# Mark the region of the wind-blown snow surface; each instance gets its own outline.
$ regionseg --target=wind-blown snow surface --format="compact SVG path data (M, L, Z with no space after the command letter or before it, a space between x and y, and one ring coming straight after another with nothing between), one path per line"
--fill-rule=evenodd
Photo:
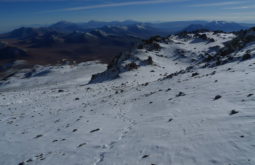
M80 68L66 69L64 75L58 76L63 70L59 68L51 68L49 73L40 77L32 77L28 79L12 78L10 83L2 86L0 96L0 165L17 165L23 162L30 165L142 165L255 165L255 94L255 71L255 59L248 60L243 62L235 62L213 68L196 69L197 74L187 73L180 74L170 79L159 80L167 75L188 67L189 63L178 61L170 52L172 45L161 44L164 48L158 52L147 52L143 50L139 51L136 56L146 59L150 55L156 65L145 66L133 71L122 73L119 79L98 84L85 85L92 69ZM94 64L101 69L106 67L99 64ZM220 94L221 98L215 100L216 95Z

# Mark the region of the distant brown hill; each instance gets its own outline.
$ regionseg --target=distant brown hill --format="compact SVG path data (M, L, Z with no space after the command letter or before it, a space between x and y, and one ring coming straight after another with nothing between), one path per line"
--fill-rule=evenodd
M14 63L17 61L22 60L26 63L25 67L31 67L38 64L41 65L46 65L50 64L52 65L66 63L66 62L73 63L78 63L88 61L92 61L97 60L103 63L109 63L114 57L122 52L132 48L136 43L140 41L140 38L130 35L127 33L118 31L118 34L110 33L97 29L89 32L81 32L63 33L52 30L45 28L20 28L9 33L1 35L0 38L1 43L0 46L0 72L3 72L7 70L15 67Z

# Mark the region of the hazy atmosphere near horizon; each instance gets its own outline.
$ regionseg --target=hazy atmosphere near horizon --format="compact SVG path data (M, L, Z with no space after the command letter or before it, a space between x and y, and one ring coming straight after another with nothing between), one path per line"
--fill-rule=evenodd
M103 21L130 20L134 20L146 22L155 21L172 21L195 20L218 20L254 23L255 11L254 13L255 4L255 0L0 0L0 20L5 24L1 23L0 32L5 32L14 27L40 25L46 25L63 20L74 22L84 22L92 20Z
M0 165L255 165L255 0L0 0Z

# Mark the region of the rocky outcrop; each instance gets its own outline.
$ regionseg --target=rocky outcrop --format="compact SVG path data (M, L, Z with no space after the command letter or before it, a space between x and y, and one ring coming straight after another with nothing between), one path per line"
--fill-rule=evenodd
M130 57L130 54L128 53L121 53L120 55L115 57L109 65L108 64L107 70L101 73L96 74L92 75L91 80L90 79L89 84L100 83L111 80L118 78L120 73L121 73L122 68L121 67L121 63L126 60Z
M164 39L162 37L158 36L154 36L147 40L142 40L144 41L140 44L139 44L137 48L140 49L146 49L148 51L159 51L161 48L161 46L157 43L160 42Z
M226 43L225 47L220 51L220 56L225 56L236 51L238 51L240 50L250 43L255 41L255 28L252 28L248 30L243 30L237 33L237 37L231 41Z
M153 65L153 61L152 57L149 56L148 59L144 60L139 59L139 58L134 56L135 52L124 52L126 53L121 53L119 56L115 57L109 65L108 64L107 70L101 73L96 74L92 75L91 79L89 83L90 84L101 83L107 81L113 80L119 78L119 75L124 72L129 71L135 70L142 66L151 65Z

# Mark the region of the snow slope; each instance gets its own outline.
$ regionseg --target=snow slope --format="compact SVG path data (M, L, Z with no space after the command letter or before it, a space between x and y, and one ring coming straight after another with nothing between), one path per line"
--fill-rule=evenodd
M146 65L134 70L121 73L118 79L97 84L85 85L92 74L104 70L105 66L93 63L73 66L39 68L34 72L30 78L22 79L24 72L10 79L8 83L4 81L0 89L0 165L16 165L20 164L39 165L152 165L255 165L255 94L254 82L255 78L255 58L241 62L237 61L216 67L206 68L199 68L185 72L178 72L190 66L189 61L179 59L174 49L188 49L194 51L194 56L203 51L208 51L207 42L193 43L172 37L173 43L160 43L162 49L158 51L137 50L135 56L141 59L146 59L151 56L155 65ZM46 69L50 71L40 76L34 76L39 72ZM220 45L227 40L217 38L215 42ZM186 58L190 58L190 53L186 53ZM179 73L170 77L170 73ZM222 97L214 97L218 95Z

